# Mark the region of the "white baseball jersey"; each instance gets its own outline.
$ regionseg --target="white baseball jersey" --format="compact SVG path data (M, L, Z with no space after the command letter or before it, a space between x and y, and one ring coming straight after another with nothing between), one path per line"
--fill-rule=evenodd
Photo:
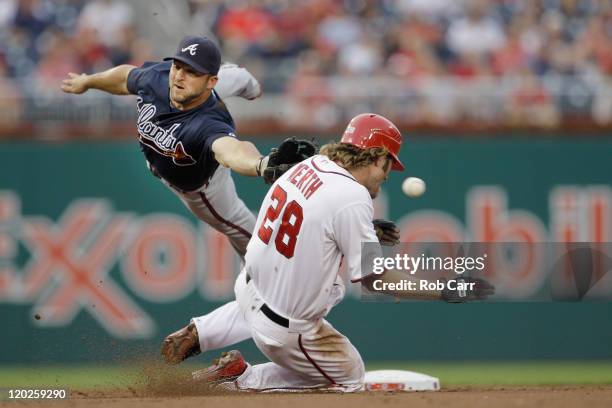
M378 242L372 222L373 212L372 200L366 188L357 182L350 173L324 156L317 155L296 165L272 185L262 204L252 237L247 248L245 268L263 299L272 310L290 319L313 320L324 316L338 300L330 302L343 255L352 281L356 282L362 278L361 263L362 242ZM380 244L375 244L373 251L380 254Z

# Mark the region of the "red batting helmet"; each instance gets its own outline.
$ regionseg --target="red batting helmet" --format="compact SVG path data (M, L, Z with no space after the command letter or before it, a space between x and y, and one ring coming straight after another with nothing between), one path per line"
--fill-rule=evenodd
M403 171L404 167L398 157L402 141L402 137L400 131L391 121L380 115L369 113L364 113L356 116L350 121L344 133L340 142L351 144L360 148L365 149L375 147L383 147L387 149L393 160L392 170Z

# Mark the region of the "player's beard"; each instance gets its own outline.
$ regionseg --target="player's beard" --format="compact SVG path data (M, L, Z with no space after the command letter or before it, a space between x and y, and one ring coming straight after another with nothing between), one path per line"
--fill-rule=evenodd
M174 83L170 88L170 98L171 102L175 105L188 106L194 101L200 98L204 97L201 102L204 102L210 94L210 91L208 91L208 83L210 79L206 79L208 80L202 85L200 89L189 89L182 84L182 89L175 88Z
M194 91L189 92L184 88L179 90L173 86L170 91L170 97L172 101L181 105L187 105L202 95L202 92Z
M382 184L387 180L389 175L391 164L392 164L390 160L387 160L382 168L380 172L371 173L371 177L366 187L372 199L376 198L380 192Z
M381 183L377 181L373 178L369 179L365 185L364 183L364 185L368 191L372 199L376 198L380 191L380 189Z
M391 167L391 163L392 165L391 159L387 159L382 169L382 173L378 174L374 173L370 182L370 187L368 187L368 191L373 200L377 197L383 184L389 178L389 174Z
M370 189L370 191L369 192L372 199L375 199L378 195L380 191L380 185L378 185L375 190Z

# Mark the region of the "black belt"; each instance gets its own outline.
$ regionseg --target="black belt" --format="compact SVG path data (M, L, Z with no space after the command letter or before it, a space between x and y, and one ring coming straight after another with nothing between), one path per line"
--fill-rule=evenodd
M277 324L286 328L289 328L289 320L286 318L279 315L272 310L265 303L261 306L260 310L264 315ZM250 274L246 274L246 279L247 285L251 280Z

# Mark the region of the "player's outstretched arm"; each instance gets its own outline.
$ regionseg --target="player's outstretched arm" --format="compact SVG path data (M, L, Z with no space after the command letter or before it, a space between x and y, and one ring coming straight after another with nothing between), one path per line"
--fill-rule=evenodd
M227 167L242 175L249 176L259 176L257 170L263 157L253 143L246 141L241 141L233 137L222 137L214 141L212 145L212 149L216 159L222 166Z
M261 176L267 184L271 184L289 169L296 164L310 157L315 154L317 149L314 143L306 140L297 140L294 138L285 139L277 148L272 149L269 155L263 156L251 142L241 141L229 136L220 138L214 141L212 145L212 149L215 155L215 159L222 165L231 169L242 175L251 176Z
M120 65L105 71L89 75L85 74L68 73L68 76L62 81L61 86L63 92L75 94L81 94L91 89L97 89L109 93L117 95L126 95L130 94L127 87L127 80L129 72L136 67L132 65Z

